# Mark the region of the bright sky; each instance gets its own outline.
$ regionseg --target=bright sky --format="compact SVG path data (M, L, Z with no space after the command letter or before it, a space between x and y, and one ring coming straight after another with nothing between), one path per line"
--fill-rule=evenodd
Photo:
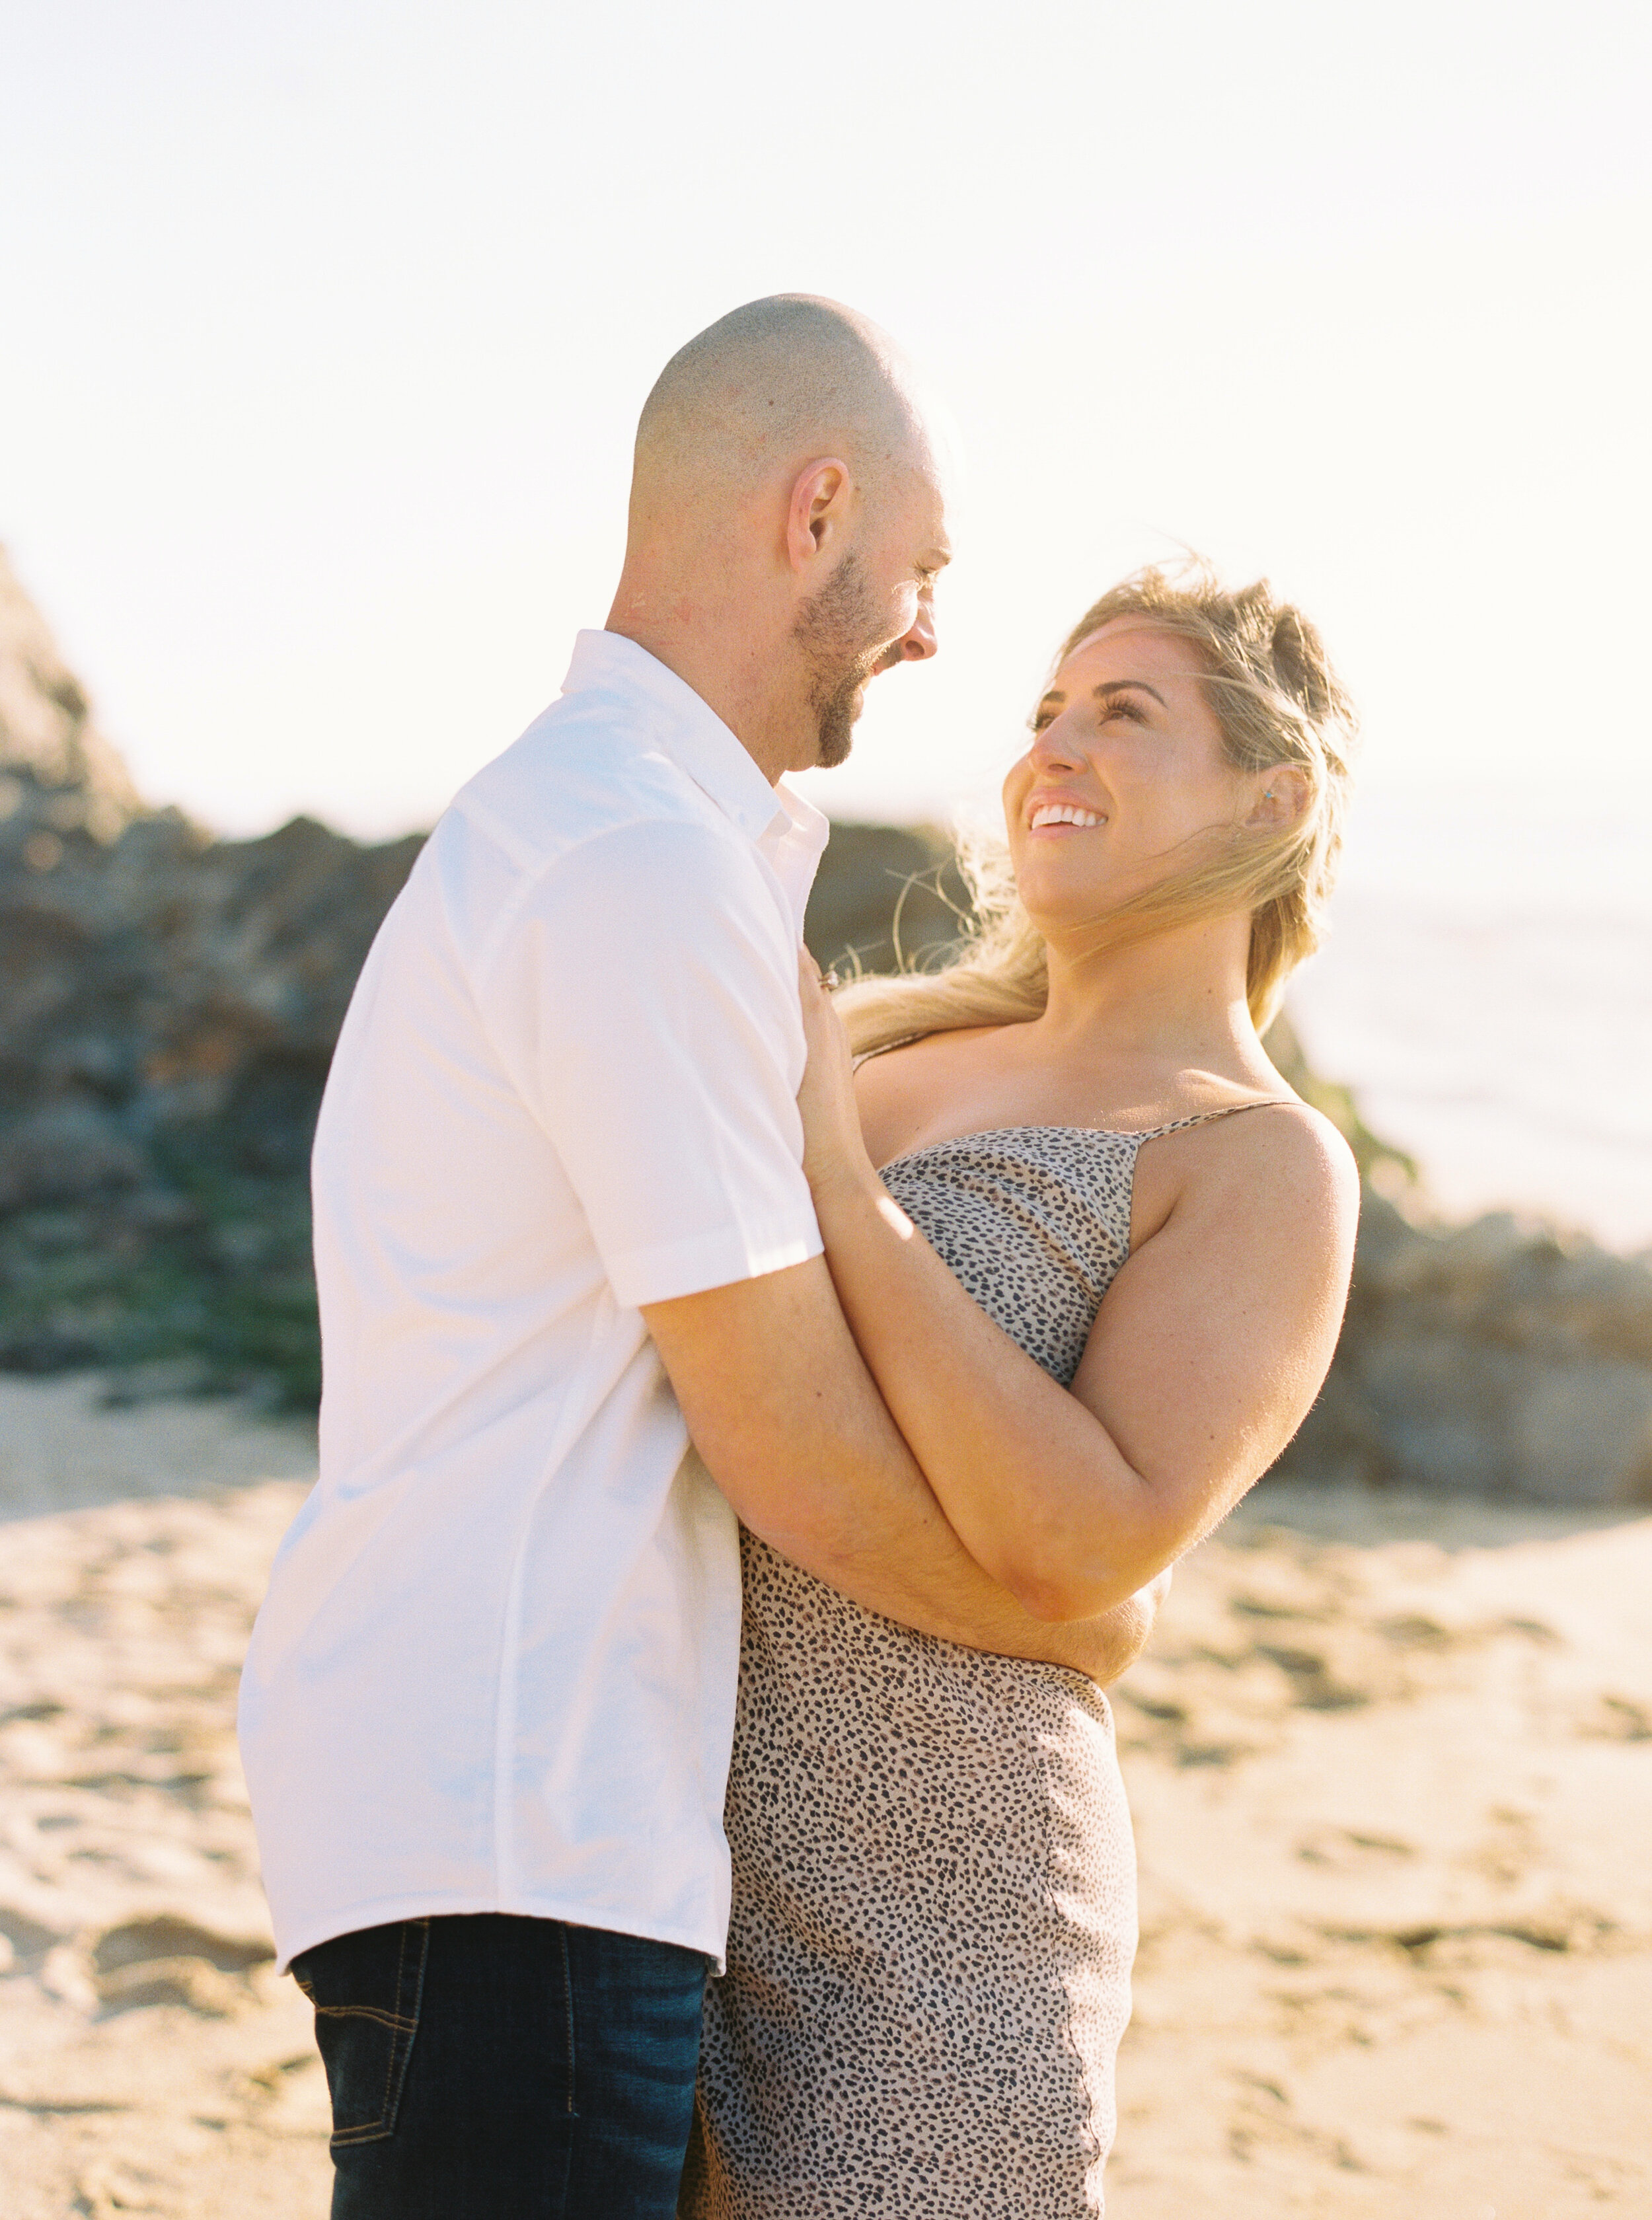
M1035 0L937 8L521 0L0 0L0 531L146 790L227 829L259 830L300 807L365 832L421 824L558 689L574 628L602 621L616 573L635 412L665 357L730 305L782 288L835 294L877 316L928 365L961 418L973 473L934 665L879 681L851 765L815 784L836 814L934 814L1001 772L1062 630L1125 566L1189 542L1235 573L1265 569L1318 617L1367 710L1371 781L1420 803L1481 784L1541 811L1652 790L1645 659L1652 377L1652 12L1643 0L1388 0L1378 9L1324 0Z

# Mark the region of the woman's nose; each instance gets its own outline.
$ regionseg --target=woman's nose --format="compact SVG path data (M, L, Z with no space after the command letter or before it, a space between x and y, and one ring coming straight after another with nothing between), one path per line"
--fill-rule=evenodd
M1086 759L1082 748L1077 745L1078 736L1064 717L1057 716L1034 735L1027 755L1038 770L1075 770L1082 768Z

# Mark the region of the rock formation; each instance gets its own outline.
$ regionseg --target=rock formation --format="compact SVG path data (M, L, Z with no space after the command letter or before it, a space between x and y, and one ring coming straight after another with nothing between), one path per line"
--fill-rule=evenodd
M1652 1262L1616 1256L1538 1219L1493 1213L1459 1228L1413 1225L1394 1201L1366 1188L1354 1283L1337 1358L1317 1406L1285 1457L1284 1469L1311 1478L1343 1477L1421 1490L1492 1492L1523 1499L1599 1505L1652 1503Z
M51 839L84 831L109 843L140 813L140 802L122 760L93 726L85 694L63 661L44 620L16 579L3 551L0 549L0 820L25 813L27 828L38 835L34 851L36 868L51 869Z
M302 818L258 841L216 842L173 810L144 810L34 610L0 559L0 1364L44 1370L90 1362L123 1366L134 1386L207 1382L313 1397L317 1383L305 1169L310 1132L333 1044L361 959L419 848L416 838L366 848Z
M418 838L363 846L302 818L257 841L216 841L174 811L144 809L39 617L0 557L0 1365L17 1370L103 1365L128 1394L216 1386L303 1403L319 1385L305 1174L310 1133L336 1032L366 948L418 852ZM1349 1133L1369 1185L1348 1325L1327 1389L1285 1462L1295 1473L1580 1502L1652 1501L1652 1269L1531 1222L1495 1216L1456 1230L1417 1224L1410 1166L1365 1130L1347 1093L1316 1077L1284 1026L1269 1043L1286 1075ZM828 963L851 951L870 970L903 956L920 957L952 938L962 895L944 836L922 830L837 826L808 916L809 945Z

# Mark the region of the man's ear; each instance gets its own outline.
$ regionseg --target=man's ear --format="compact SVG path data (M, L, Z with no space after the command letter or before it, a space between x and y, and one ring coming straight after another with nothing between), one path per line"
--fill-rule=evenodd
M1245 822L1247 829L1280 830L1297 821L1306 811L1310 799L1310 783L1305 772L1297 765L1281 764L1272 767L1263 779Z
M793 487L787 520L786 552L792 568L799 572L813 568L838 533L847 529L855 488L848 465L839 458L828 457L810 461L799 474ZM829 549L835 559L835 545Z

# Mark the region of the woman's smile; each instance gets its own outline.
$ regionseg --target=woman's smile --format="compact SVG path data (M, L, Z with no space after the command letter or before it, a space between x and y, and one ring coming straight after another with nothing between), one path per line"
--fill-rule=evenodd
M1032 796L1026 810L1026 826L1031 833L1050 832L1058 834L1098 828L1108 823L1108 814L1067 797L1045 794Z

